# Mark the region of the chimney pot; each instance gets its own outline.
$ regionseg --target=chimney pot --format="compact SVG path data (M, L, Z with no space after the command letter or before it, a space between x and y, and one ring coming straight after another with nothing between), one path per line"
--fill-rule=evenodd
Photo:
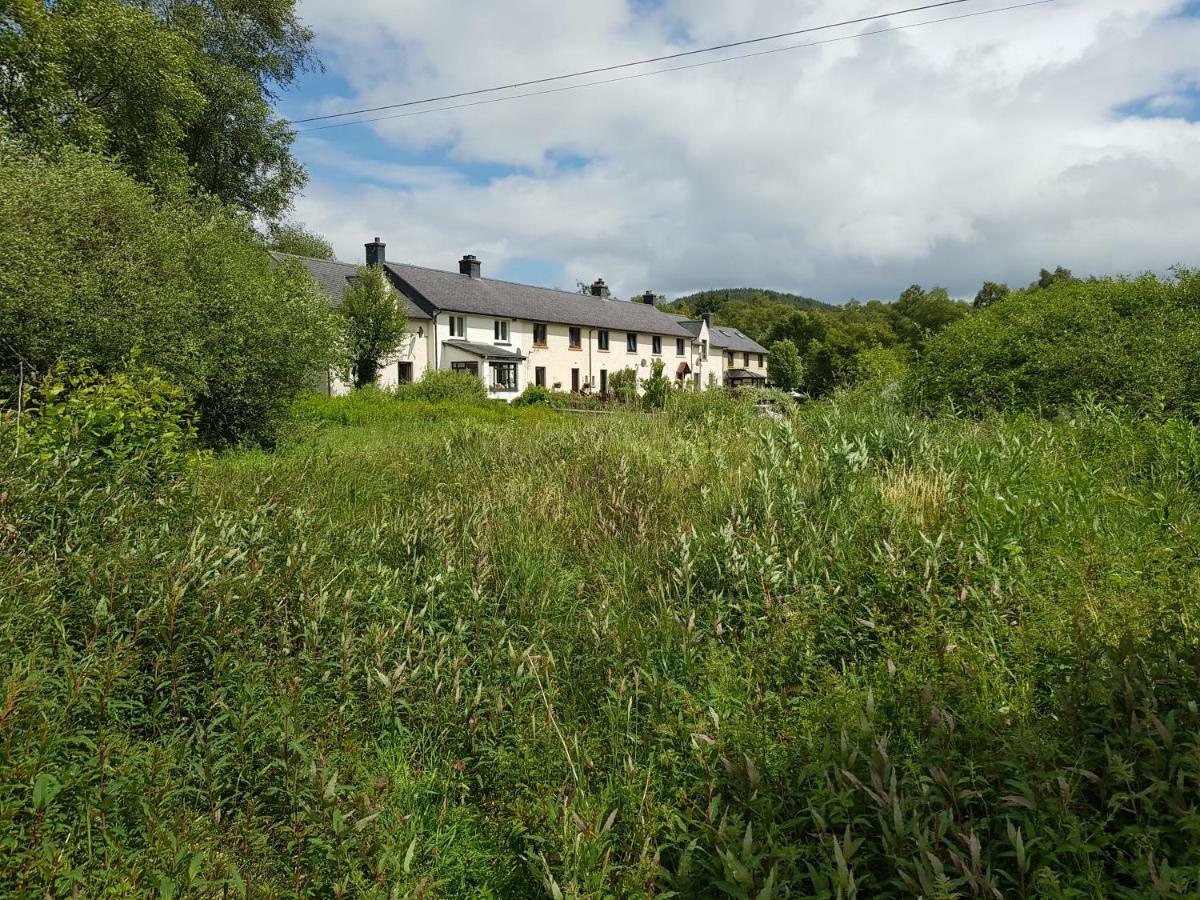
M602 278L598 278L591 286L590 291L592 295L603 299L607 299L611 296L609 288Z
M473 254L468 254L461 259L459 265L459 273L477 279L481 277L481 262Z
M381 267L386 263L385 243L381 242L377 235L374 241L365 245L366 251L366 264L371 267Z

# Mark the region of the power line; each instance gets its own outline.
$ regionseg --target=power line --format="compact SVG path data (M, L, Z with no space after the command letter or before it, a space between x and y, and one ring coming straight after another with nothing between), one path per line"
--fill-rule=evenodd
M913 29L926 26L974 18L1050 4L1057 0L1032 0L1024 3L874 30L851 35L798 44L656 70L560 87L458 104L333 124L296 130L301 134L442 112L559 93L583 88L599 86L774 54L832 44L861 38Z
M975 0L943 0L935 3L818 26L655 57L603 67L498 86L338 113L293 120L291 124L301 124L449 100L526 87L579 77L603 73L685 57L739 47L873 21L886 18L967 3Z

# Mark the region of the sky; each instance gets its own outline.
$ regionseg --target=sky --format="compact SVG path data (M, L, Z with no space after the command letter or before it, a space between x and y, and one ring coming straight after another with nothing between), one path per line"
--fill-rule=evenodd
M1067 266L1077 274L1120 275L1200 264L1200 0L1071 0L875 35L864 32L1003 7L1021 0L971 0L960 5L682 60L689 63L835 37L836 42L600 86L334 129L299 124L295 151L312 178L294 208L294 218L328 238L343 261L361 261L364 243L379 235L391 260L453 270L465 252L482 258L484 276L565 288L603 276L623 298L650 289L672 296L708 288L751 286L789 291L828 301L894 299L907 285L944 286L956 297L972 297L984 280L1027 285L1043 267ZM293 120L555 75L903 9L923 0L439 0L299 0L300 15L314 30L325 71L305 74L280 100L279 113Z

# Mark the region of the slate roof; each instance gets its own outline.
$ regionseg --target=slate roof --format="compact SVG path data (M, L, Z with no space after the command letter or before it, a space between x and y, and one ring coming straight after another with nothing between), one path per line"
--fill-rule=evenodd
M737 352L768 353L767 349L737 329L728 326L714 325L710 327L710 344L715 347Z
M294 260L303 264L310 274L320 285L336 306L341 304L346 287L357 273L358 266L350 264L305 257L271 251L271 255L277 263L287 260ZM431 314L411 298L406 296L408 318L427 320L432 318Z
M713 347L740 352L767 353L768 350L737 329L727 326L713 324L710 328L710 342ZM702 328L702 322L682 316L674 315L684 329L688 330L693 337L698 337Z
M448 339L441 342L446 346L456 348L486 360L504 360L519 361L525 359L519 352L498 346L457 339Z
M396 263L386 263L387 270L407 289L434 308L451 312L623 331L640 332L676 337L692 336L675 318L648 304L609 299L485 278L473 278L467 275Z

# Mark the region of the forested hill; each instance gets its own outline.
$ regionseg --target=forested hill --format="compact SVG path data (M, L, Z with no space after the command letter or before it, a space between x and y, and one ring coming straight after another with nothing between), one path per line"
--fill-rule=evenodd
M718 314L727 303L737 302L755 305L766 303L779 303L801 310L813 310L830 308L828 304L805 296L766 289L746 287L708 290L677 298L667 308L697 316L707 313Z

